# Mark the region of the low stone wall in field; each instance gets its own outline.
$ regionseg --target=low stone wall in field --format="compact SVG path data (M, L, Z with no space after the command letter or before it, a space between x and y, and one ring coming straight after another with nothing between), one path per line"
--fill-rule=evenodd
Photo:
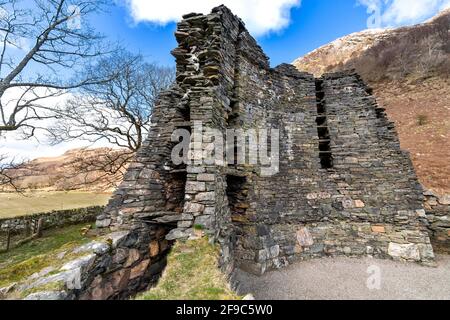
M99 214L104 210L104 206L93 206L93 207L74 209L35 214L10 218L0 219L0 231L6 232L9 231L15 234L27 232L30 230L33 224L42 219L42 230L82 223L94 222Z

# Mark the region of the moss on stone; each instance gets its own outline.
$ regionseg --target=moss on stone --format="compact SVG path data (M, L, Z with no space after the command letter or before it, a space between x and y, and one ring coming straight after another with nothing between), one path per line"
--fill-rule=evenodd
M39 286L17 293L17 298L22 299L32 294L40 292L53 291L63 291L65 288L65 283L62 281L56 281L40 286Z

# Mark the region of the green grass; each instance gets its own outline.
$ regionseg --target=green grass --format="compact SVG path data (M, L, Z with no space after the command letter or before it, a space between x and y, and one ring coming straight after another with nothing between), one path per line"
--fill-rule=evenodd
M57 210L63 210L81 208L100 205L106 205L111 195L107 194L83 192L51 192L40 191L36 192L28 192L23 195L16 193L0 193L0 218L6 218L37 213L42 213Z
M57 259L57 255L63 251L67 251L92 240L88 237L81 234L81 229L89 224L84 224L80 225L76 225L60 229L56 229L49 231L45 231L43 237L32 241L10 251L5 253L0 253L0 288L8 284L20 281L45 268L51 266L58 266L58 262L63 263Z
M137 300L240 300L241 298L230 289L225 277L220 271L217 264L218 258L218 251L216 246L209 244L207 238L198 240L185 242L180 241L176 243L168 257L168 263L166 269L157 286L149 291L138 296Z

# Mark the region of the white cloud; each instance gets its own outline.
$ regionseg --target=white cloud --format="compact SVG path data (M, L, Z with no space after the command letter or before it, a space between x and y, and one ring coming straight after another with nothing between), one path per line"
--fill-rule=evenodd
M379 14L379 20L380 27L392 27L411 24L420 23L433 16L443 9L450 8L450 0L357 0L358 3L367 7L369 12L375 14L373 15Z
M103 141L93 144L87 141L79 140L61 143L55 146L50 146L47 136L44 131L37 130L34 137L26 140L22 139L22 133L19 131L3 133L0 137L0 155L7 155L8 160L16 159L16 161L31 160L40 157L51 157L58 156L71 149L86 147L102 147L111 145ZM21 88L7 90L2 98L2 103L4 107L5 114L8 116L17 100L21 96L23 92ZM54 107L63 105L71 95L65 94L54 97L45 98L39 101L39 104L45 107ZM31 123L41 127L50 127L57 120L53 119L46 119L44 120L36 120ZM45 89L37 89L38 93L45 96Z
M193 1L183 0L164 0L160 1L152 0L125 0L131 12L133 19L137 22L145 21L154 23L164 25L170 22L175 22L180 20L182 15L193 12L202 13L206 14L210 12L212 8L223 4L228 7L245 22L247 27L252 34L259 36L274 31L279 31L288 26L290 22L290 12L292 8L300 5L301 0L197 0Z
M68 150L92 146L88 143L83 141L75 141L63 143L53 146L38 141L34 139L26 140L15 139L10 136L1 138L0 139L0 155L7 155L9 160L22 161L32 160L36 158L60 156ZM100 147L100 145L96 145L95 147Z

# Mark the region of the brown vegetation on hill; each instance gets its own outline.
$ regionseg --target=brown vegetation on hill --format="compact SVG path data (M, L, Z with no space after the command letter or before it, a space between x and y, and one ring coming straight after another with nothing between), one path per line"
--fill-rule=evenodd
M14 183L15 187L26 190L34 190L65 191L72 190L95 191L111 191L121 182L126 165L125 165L133 155L126 150L105 148L99 148L95 149L73 149L58 157L40 158L34 160L23 166L18 169L10 170L8 175L18 177ZM7 185L2 191L10 191L11 187Z

